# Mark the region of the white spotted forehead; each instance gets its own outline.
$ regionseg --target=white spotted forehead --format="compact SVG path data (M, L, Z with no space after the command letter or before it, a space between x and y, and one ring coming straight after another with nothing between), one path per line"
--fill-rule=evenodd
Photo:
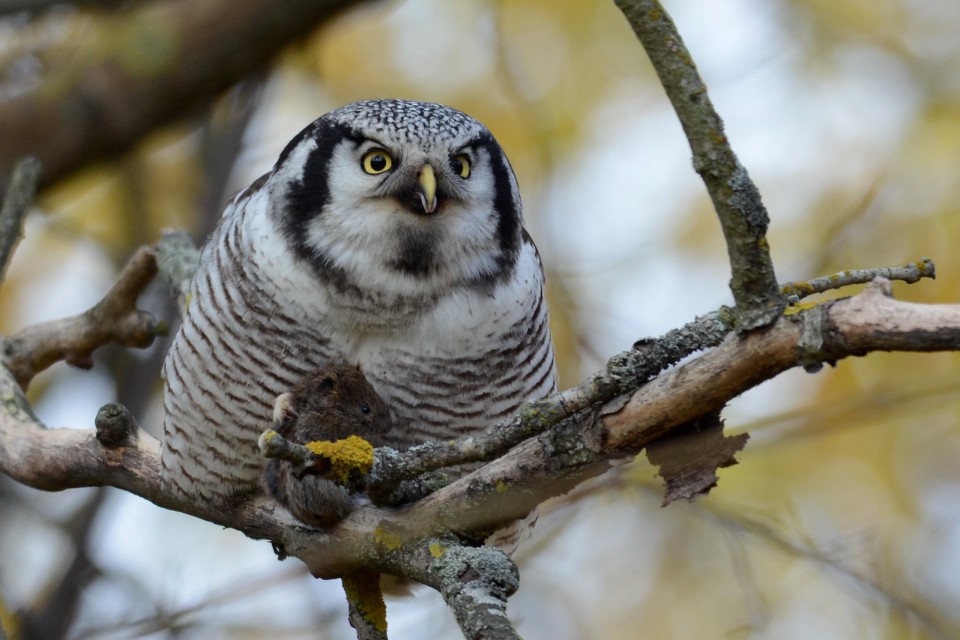
M457 110L440 104L414 101L384 99L358 102L347 105L327 114L325 118L350 127L367 134L387 135L403 142L416 143L426 141L451 143L470 140L487 130L479 121Z

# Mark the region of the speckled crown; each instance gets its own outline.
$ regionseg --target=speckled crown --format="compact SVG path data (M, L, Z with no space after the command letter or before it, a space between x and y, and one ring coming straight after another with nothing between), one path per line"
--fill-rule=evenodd
M480 133L488 131L483 124L462 112L447 106L435 103L392 99L376 99L357 102L343 106L327 114L324 119L365 131L382 132L389 128L392 134L408 142L417 142L427 138L447 140L471 138Z

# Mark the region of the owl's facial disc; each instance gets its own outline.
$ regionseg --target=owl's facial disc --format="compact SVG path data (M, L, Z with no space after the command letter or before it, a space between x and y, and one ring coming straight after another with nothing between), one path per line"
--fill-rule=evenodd
M353 287L385 293L430 297L466 283L488 285L511 276L522 245L522 214L516 179L500 145L480 123L451 109L418 103L376 101L356 104L323 116L287 145L269 179L269 193L285 237L302 259L342 290Z

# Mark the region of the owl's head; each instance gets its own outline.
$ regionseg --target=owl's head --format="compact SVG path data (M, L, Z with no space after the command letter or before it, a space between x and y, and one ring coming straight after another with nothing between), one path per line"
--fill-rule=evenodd
M322 116L291 141L281 155L268 182L272 213L298 256L335 283L394 294L432 296L455 287L493 284L511 275L522 241L522 219L519 192L514 173L501 147L484 125L459 111L438 104L395 100L372 100L351 104Z

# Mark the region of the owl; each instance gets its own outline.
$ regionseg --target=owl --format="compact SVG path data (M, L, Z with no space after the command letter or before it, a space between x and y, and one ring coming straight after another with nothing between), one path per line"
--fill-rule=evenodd
M162 470L164 485L180 497L227 506L258 491L266 463L257 450L258 435L270 426L274 399L324 363L342 361L358 367L389 408L393 420L379 442L397 448L473 434L516 413L524 402L542 398L556 390L556 372L543 290L543 270L535 245L524 229L518 184L506 154L485 126L461 112L438 104L397 100L372 100L350 104L318 118L288 143L271 171L234 197L202 250L199 267L190 287L190 303L164 363L164 428Z

